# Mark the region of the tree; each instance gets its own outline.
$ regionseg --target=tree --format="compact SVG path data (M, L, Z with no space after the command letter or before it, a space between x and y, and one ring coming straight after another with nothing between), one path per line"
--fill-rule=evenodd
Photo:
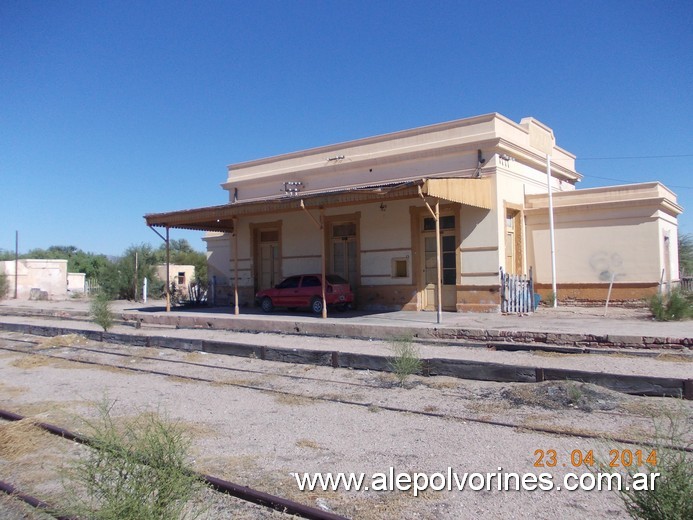
M27 253L18 256L22 259L63 259L68 261L68 272L84 273L87 278L97 278L98 274L102 267L109 263L108 259L103 255L83 251L75 246L51 246L47 249L37 248L31 250ZM14 260L15 255L14 252L0 250L0 261L5 260Z
M173 239L169 241L170 255L170 260L172 264L191 265L195 265L195 282L207 286L207 259L205 253L194 250L186 239L177 240ZM156 253L158 262L162 264L166 262L166 245L162 243Z
M145 277L151 282L150 287L153 287L158 279L156 275L157 254L150 244L131 245L117 261L104 266L99 272L98 277L102 290L109 298L130 299L135 299L135 284L138 289L138 297ZM137 276L135 276L135 260L137 256Z
M6 297L9 290L10 283L7 276L4 272L0 272L0 300L4 299Z

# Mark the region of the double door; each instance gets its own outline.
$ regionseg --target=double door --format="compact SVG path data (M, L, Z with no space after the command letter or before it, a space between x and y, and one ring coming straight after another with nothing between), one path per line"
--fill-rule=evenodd
M455 224L455 216L440 216L440 227L442 299L442 305L445 310L456 310L457 260L457 242ZM422 278L422 309L429 311L436 310L438 285L437 280L437 252L435 226L435 220L429 217L422 220L421 247L423 261Z

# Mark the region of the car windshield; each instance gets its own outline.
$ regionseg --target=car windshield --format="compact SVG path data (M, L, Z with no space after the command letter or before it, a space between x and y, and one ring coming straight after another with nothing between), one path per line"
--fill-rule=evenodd
M348 284L348 281L337 275L328 275L326 276L328 283L335 285L344 285Z

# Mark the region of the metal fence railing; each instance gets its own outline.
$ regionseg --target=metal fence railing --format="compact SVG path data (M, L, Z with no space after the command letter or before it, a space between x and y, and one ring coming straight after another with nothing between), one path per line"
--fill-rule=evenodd
M97 280L93 278L89 278L85 280L85 293L88 295L94 295L98 294L100 290L100 286Z
M501 305L501 312L508 313L527 313L534 312L535 308L534 286L531 267L528 275L517 275L506 273L500 267Z

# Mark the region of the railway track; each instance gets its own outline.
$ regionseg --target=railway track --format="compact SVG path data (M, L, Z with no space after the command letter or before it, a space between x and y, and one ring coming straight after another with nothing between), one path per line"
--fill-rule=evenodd
M623 393L634 395L673 397L693 400L693 378L680 376L654 375L642 372L633 374L592 370L578 370L569 366L543 366L539 364L518 364L460 358L434 357L421 358L421 374L425 376L449 376L461 379L484 381L509 382L575 381L595 384ZM137 347L156 347L187 351L198 351L296 364L388 372L392 370L388 357L377 353L343 351L320 348L287 348L283 346L268 346L254 342L217 341L198 338L96 332L92 330L68 329L42 325L32 326L21 324L0 322L0 330L39 336L57 336L72 333L82 335L91 340ZM515 346L511 350L534 350L531 345ZM499 348L494 342L477 346L489 348Z
M267 508L276 510L290 515L313 520L347 520L345 517L260 491L207 474L194 472L194 474L208 486L215 491L235 497ZM88 437L52 424L33 420L33 424L39 428L53 435L97 449L98 445ZM32 506L48 512L56 508L35 497L22 493L9 483L0 482L0 490L12 495ZM8 421L18 421L30 418L5 410L0 409L0 419ZM69 517L58 516L57 519L74 520Z
M282 378L297 381L313 381L341 385L358 388L383 389L383 385L378 385L359 382L354 382L281 373L276 371L266 371L223 366L184 360L169 359L160 357L137 355L137 359L198 367L230 372ZM131 358L133 354L114 351L110 349L101 349L72 345L68 347L61 347L77 351L108 355L125 358ZM6 337L0 333L0 339L35 346L41 344L38 341ZM612 410L607 411L599 410L591 410L595 414L618 415L624 417L635 417L637 414L619 412ZM56 348L56 346L47 346L40 348L33 348L28 352L41 355L45 352ZM465 398L461 393L449 392L442 392L441 396L455 398ZM62 358L69 360L75 360L72 358Z
M396 413L422 416L440 419L483 424L498 427L574 438L599 440L605 437L601 434L593 434L585 431L573 432L564 429L535 426L466 415L416 409L326 396L322 395L309 395L260 385L229 381L221 381L216 379L118 364L106 363L93 360L74 358L45 353L47 349L40 349L38 354L47 358L100 367L120 369L126 371L180 379L200 383L221 384L253 391L259 391L277 395L370 409L375 406L380 410ZM239 369L181 360L176 360L147 356L136 357L153 361L201 367L217 370L246 371L258 374L285 377L296 380L304 379L313 381L328 382L379 389L384 388L380 386L308 377L245 369ZM65 348L83 350L87 352L121 357L132 358L132 354L126 354L109 350L70 346ZM655 446L640 439L630 439L622 437L610 437L609 441L638 446ZM37 355L36 351L5 346L0 346L2 350L28 355ZM15 341L26 344L39 344L30 340L18 340L11 338L1 337L6 341ZM676 448L684 451L693 452L693 448L685 447ZM455 398L460 396L446 392Z
M315 378L307 376L301 376L273 371L265 371L222 366L183 360L175 360L158 357L137 355L138 359L176 364L193 366L240 373L260 375L270 375L291 380L317 381L327 383L366 388L378 389L382 386L320 378ZM132 354L117 352L111 350L88 348L89 347L71 346L63 348L69 348L73 350L117 356L127 358L132 357ZM34 345L39 345L39 341L23 340L5 337L0 334L0 339ZM57 347L52 346L36 349L32 349L31 353L42 353Z

